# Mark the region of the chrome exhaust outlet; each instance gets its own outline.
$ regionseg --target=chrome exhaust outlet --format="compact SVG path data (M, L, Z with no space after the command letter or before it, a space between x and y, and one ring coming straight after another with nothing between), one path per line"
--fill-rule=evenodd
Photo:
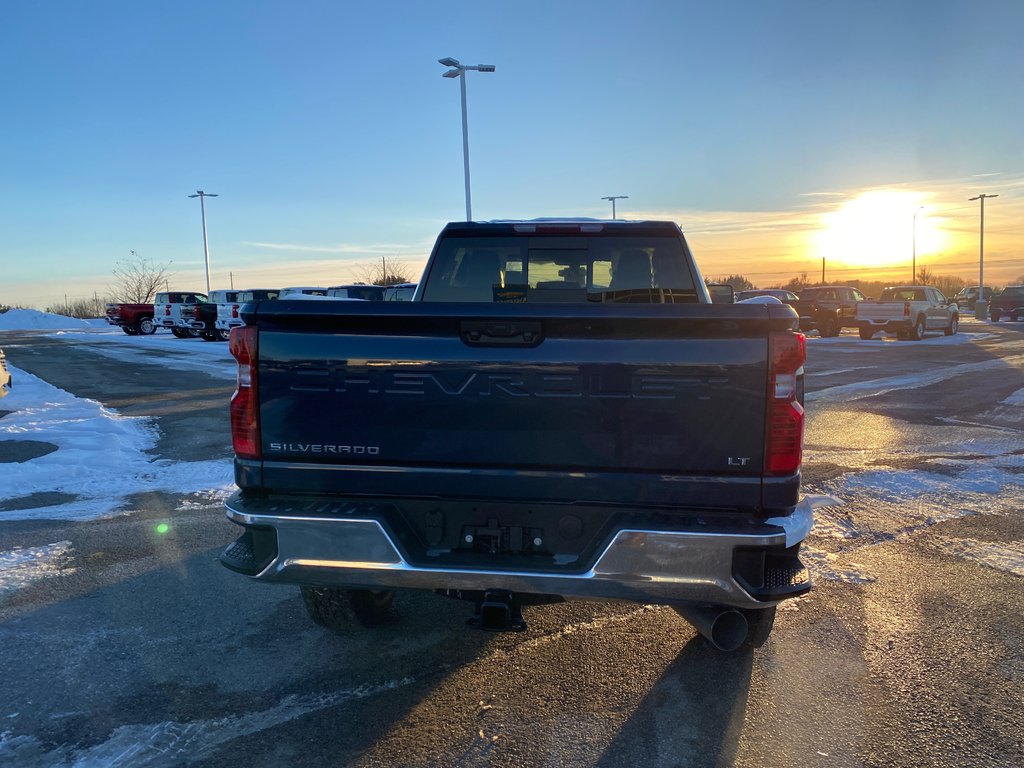
M741 612L733 608L684 606L675 606L676 611L718 650L726 652L735 651L743 645L747 638L749 628L747 619Z

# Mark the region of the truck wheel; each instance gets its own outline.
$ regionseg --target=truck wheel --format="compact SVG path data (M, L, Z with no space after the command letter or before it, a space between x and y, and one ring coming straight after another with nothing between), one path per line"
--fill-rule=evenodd
M209 332L205 331L200 333L202 340L209 342L218 341L218 336L213 332Z
M138 332L133 326L125 325L121 327L125 334L132 336L137 334Z
M184 329L179 328L175 327L172 327L171 330L172 333L175 338L182 339L187 337L187 334Z
M347 594L353 614L362 625L368 627L376 626L388 622L394 615L392 609L395 593L391 591L349 590Z
M751 648L760 648L765 644L772 630L776 613L776 606L766 609L743 611L748 623L748 633L744 645Z
M220 341L230 341L230 331L223 329L218 329L217 334Z
M395 593L386 591L354 590L301 586L301 593L308 614L315 623L326 628L338 630L350 627L352 616L361 624L368 627L382 624L392 616L391 609Z
M875 334L874 330L870 328L861 326L859 329L859 335L862 340L869 340L873 338Z
M990 317L991 321L994 322L998 322L1000 318L1001 314L997 311L992 311Z
M944 329L944 335L949 336L955 335L958 331L958 318L956 315L952 315L949 326Z
M912 340L919 341L923 339L925 334L925 321L923 317L918 317L913 328L910 333L910 337Z
M838 335L838 324L834 318L824 318L819 324L819 336L823 338L832 337Z
M151 317L143 317L138 321L137 326L138 332L143 335L150 335L156 332L156 325Z
M1016 322L1019 318L1018 313L1014 312L1011 312L1009 316L1009 320L1012 322Z
M201 332L198 330L189 328L185 330L186 336L189 338L198 338Z

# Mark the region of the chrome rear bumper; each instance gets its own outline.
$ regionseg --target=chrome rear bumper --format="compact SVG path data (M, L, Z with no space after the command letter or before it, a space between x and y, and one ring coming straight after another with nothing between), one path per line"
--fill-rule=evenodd
M304 517L275 514L273 510L254 512L251 504L237 494L226 502L228 518L239 525L273 530L277 547L268 563L253 570L252 577L262 581L334 587L388 589L507 590L513 592L560 595L568 598L617 599L648 603L687 602L762 609L783 599L758 599L734 577L733 560L736 549L777 549L792 547L805 538L813 522L812 504L804 498L790 516L768 519L752 532L749 525L741 532L721 532L645 530L619 530L588 571L575 573L540 571L479 570L455 568L430 568L409 563L379 520L344 517ZM787 596L801 594L810 588L810 581Z

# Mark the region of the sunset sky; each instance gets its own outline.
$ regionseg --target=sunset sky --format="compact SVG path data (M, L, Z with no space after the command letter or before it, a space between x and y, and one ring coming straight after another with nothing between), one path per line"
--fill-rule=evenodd
M985 204L985 283L1004 284L1024 275L1024 1L904 2L521 2L448 5L417 2L177 2L164 4L98 1L6 4L0 29L3 125L0 144L0 303L40 306L106 292L115 262L133 250L158 262L171 262L171 288L202 289L205 284L197 188L221 195L206 202L214 287L241 287L344 283L358 266L387 257L418 273L442 224L465 218L459 81L445 79L438 57L497 65L495 74L469 73L468 83L474 219L611 215L605 195L629 195L617 203L620 218L668 218L681 224L706 276L742 273L759 285L780 283L803 272L838 282L851 278L908 281L916 226L917 265L977 281L979 193L1000 195Z

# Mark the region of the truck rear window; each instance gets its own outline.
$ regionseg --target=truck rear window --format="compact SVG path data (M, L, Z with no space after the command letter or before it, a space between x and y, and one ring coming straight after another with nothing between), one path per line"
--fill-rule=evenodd
M697 294L681 240L669 237L551 237L492 236L488 237L449 237L442 240L425 281L423 300L438 302L556 302L621 301L656 303L667 302L697 302Z

